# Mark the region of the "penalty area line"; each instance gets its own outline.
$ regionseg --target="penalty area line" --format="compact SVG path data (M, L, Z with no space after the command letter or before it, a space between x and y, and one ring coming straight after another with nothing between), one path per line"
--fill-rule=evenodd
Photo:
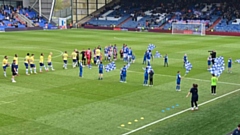
M128 135L132 133L136 132L148 127L153 125L155 124L171 118L186 112L190 110L190 108L186 109L176 113L163 118L155 121L143 126L136 129L135 129L121 135ZM204 105L212 102L227 96L229 95L237 92L240 91L240 89L236 89L236 90L230 92L217 97L210 100L204 102L198 105L198 106L202 106Z

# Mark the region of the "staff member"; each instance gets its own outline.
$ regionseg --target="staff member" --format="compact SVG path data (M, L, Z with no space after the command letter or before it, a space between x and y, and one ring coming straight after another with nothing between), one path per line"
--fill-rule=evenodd
M214 74L212 74L211 81L211 91L212 95L216 95L216 87L218 79Z
M191 108L192 106L191 110L193 111L194 109L194 103L195 105L195 109L198 110L198 104L197 106L198 96L198 85L197 84L193 84L193 86L189 92L186 97L187 97L191 94L192 94L191 103Z
M151 69L149 73L149 86L153 86L153 77L154 73L152 69Z
M216 51L212 50L214 51L208 51L212 53L210 53L212 60L212 64L214 64L214 61L216 57Z
M237 128L237 129L234 130L232 134L233 135L240 135L240 123Z

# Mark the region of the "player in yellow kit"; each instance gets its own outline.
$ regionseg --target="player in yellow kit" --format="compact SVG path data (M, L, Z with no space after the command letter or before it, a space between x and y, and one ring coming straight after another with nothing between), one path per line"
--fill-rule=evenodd
M52 59L52 52L50 52L48 56L48 69L47 67L48 71L50 67L53 72L54 68L53 70Z
M44 55L45 54L41 53L39 61L40 68L39 71L42 72L42 67L44 67L45 71L48 71L45 65L44 64Z
M28 73L28 69L30 61L30 54L28 52L27 55L26 55L24 60L24 64L26 68L26 75L30 75Z
M72 65L74 69L75 68L77 64L77 54L75 50L74 50L71 55L72 55L72 63L73 61Z
M63 69L67 69L67 64L68 56L67 51L65 51L62 57L63 59L63 64L64 62L63 66Z
M7 77L6 70L7 67L9 66L8 61L8 57L6 56L5 55L2 63L3 70L4 72L4 76Z
M13 59L14 61L15 59L15 66L16 72L18 75L18 55L16 53Z
M30 65L30 73L32 74L33 73L32 70L34 70L34 73L37 74L36 69L36 67L34 63L34 55L33 53L29 59Z

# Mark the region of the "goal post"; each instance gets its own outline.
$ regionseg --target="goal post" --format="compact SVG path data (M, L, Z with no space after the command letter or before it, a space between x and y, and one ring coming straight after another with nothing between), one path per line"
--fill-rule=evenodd
M172 23L172 34L182 34L195 35L199 35L204 36L205 34L205 24L203 23L178 23L174 22L176 23Z

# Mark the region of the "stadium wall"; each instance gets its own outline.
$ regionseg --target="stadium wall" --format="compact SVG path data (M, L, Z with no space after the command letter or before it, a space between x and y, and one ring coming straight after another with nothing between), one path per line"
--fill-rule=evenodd
M113 27L115 28L111 27L105 27L95 26L89 25L85 25L84 28L89 29L94 29L109 30L124 31L140 31L140 29L136 28L127 28ZM206 35L212 35L227 36L240 36L240 32L219 32L215 31L211 32L212 31L206 31ZM165 30L155 29L151 29L147 31L149 32L164 33L171 33L171 30Z

